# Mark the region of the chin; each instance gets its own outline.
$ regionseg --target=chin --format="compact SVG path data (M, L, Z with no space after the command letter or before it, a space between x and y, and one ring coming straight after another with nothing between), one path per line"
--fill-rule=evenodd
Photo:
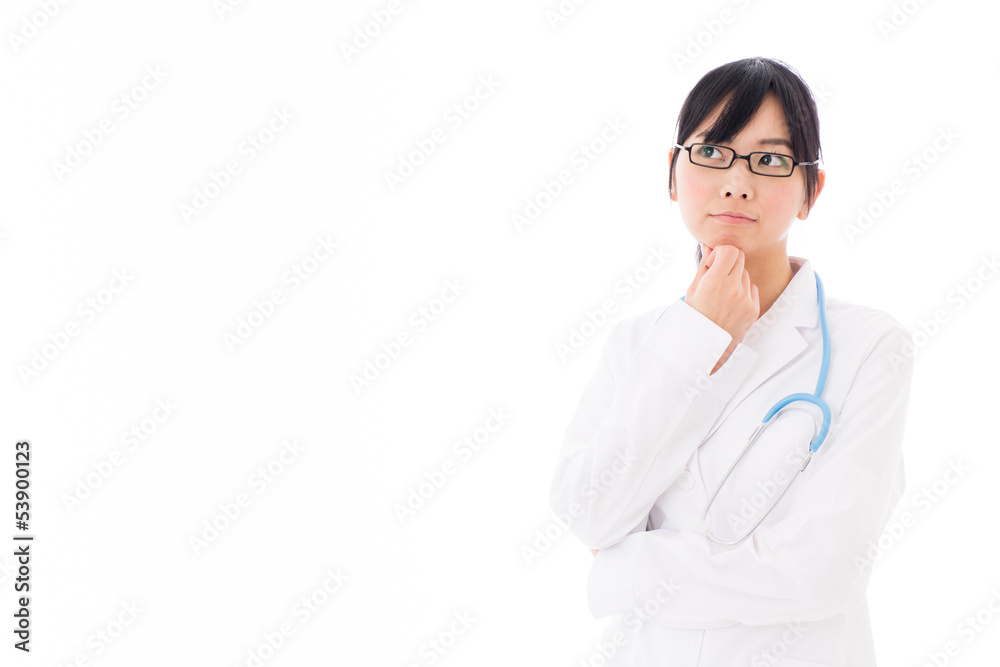
M720 245L730 245L742 250L746 253L747 249L745 241L739 236L742 236L738 233L729 233L715 234L707 240L699 241L703 244L713 248Z

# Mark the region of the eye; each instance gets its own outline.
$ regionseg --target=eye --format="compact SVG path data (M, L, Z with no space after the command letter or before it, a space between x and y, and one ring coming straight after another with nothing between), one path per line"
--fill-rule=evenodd
M717 159L718 160L724 159L724 155L723 152L713 145L703 144L696 149L697 153L697 157L703 158L709 160Z
M786 169L791 163L787 156L780 154L772 154L768 153L761 156L758 165L765 167L771 167L781 169Z

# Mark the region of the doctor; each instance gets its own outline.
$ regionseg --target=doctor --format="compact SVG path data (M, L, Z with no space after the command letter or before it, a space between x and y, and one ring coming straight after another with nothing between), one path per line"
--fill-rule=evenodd
M607 664L667 667L721 666L875 667L875 653L866 597L874 546L906 486L901 452L913 364L903 351L910 332L885 311L821 296L811 262L787 254L786 238L794 219L805 219L824 185L816 107L807 86L787 65L770 59L748 58L711 70L692 89L679 114L678 144L670 152L670 196L699 247L697 269L683 299L624 319L611 328L597 367L566 430L549 494L552 508L575 518L568 528L595 554L588 582L588 605L596 618L610 618L602 641L616 654ZM799 469L824 417L811 402L793 402L777 413L721 487L720 483L772 406L786 395L816 391L824 359L821 307L829 333L829 365L821 393L833 418L824 441L777 502L780 491ZM845 257L837 269L849 268L854 258Z

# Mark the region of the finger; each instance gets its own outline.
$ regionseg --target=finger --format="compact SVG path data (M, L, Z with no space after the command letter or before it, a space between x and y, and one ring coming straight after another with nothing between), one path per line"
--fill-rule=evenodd
M741 295L752 296L750 277L748 271L744 269L742 273L741 283L742 287Z
M756 311L759 315L760 309L760 305L759 298L758 289L756 285L751 285L751 290L752 300Z
M715 252L713 249L709 254L703 255L702 260L695 277L696 282L701 279L713 264Z
M702 251L701 266L711 266L712 262L715 253L714 249L702 244Z
M714 253L715 257L712 265L720 275L727 275L731 273L739 253L738 249L734 246L728 245L719 245L714 248Z
M737 249L736 254L736 258L732 267L729 273L729 276L734 279L740 279L745 271L745 254L741 249Z

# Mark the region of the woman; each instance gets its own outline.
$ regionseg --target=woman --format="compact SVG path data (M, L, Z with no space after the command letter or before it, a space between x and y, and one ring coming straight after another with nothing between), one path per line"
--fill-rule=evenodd
M596 618L613 617L602 642L610 664L677 666L785 665L790 667L875 666L875 655L866 595L876 544L905 487L901 450L912 372L908 330L886 312L825 297L808 259L787 255L786 238L793 220L806 219L824 184L816 107L808 87L789 67L775 60L751 58L716 67L697 83L680 109L676 146L670 151L670 195L698 246L698 268L682 300L625 319L611 328L597 371L590 380L565 435L549 498L554 509L573 518L569 528L595 555L588 583L588 602ZM817 390L824 356L821 301L829 334L829 366L821 392L833 418L821 446L798 474L824 414L814 405L800 400L779 411L722 486L702 521L707 503L771 407L785 396Z

